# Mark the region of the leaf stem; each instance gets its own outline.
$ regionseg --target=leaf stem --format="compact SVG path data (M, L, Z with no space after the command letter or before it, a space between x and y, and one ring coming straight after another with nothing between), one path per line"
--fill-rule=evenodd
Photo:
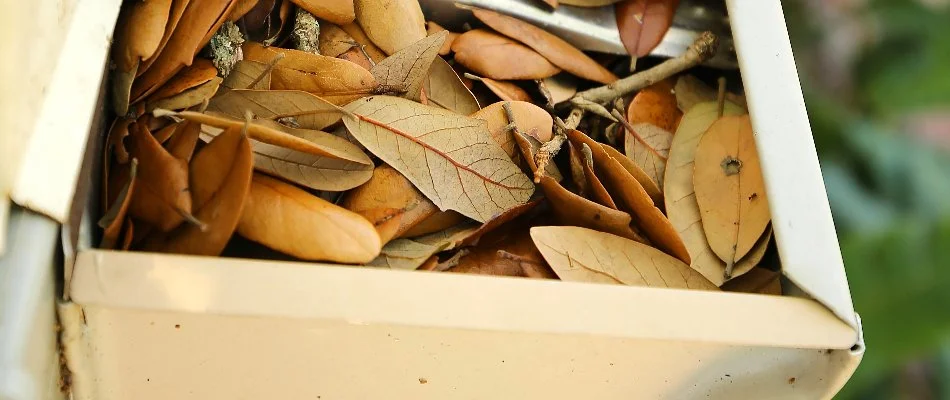
M273 60L270 61L266 67L251 83L247 85L246 89L251 89L258 83L268 74L273 70L278 62L284 58L284 53L278 53Z
M726 92L726 78L721 76L718 80L718 93L717 97L718 107L718 112L717 116L720 118L724 115L724 111Z

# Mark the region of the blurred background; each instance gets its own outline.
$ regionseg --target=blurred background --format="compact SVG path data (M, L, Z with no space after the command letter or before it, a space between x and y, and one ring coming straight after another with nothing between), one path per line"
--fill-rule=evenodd
M847 270L856 309L862 317L868 350L857 372L837 399L950 399L950 0L782 0L808 109Z

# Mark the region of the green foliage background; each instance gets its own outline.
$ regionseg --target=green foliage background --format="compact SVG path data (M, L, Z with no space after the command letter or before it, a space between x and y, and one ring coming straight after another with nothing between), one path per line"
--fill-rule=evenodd
M818 48L834 28L815 16L815 0L783 0L806 100L856 308L862 318L868 351L861 366L838 399L950 399L950 155L938 145L923 141L904 129L902 122L920 110L950 115L950 7L929 5L917 0L871 0L851 9L849 17L871 32L870 39L846 68L853 85L847 94L823 86L810 64L822 57ZM923 380L908 379L909 366L922 366Z

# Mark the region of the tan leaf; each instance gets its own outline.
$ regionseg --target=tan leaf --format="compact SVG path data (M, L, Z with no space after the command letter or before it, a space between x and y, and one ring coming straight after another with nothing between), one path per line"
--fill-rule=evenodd
M330 23L321 23L320 27L319 42L319 50L320 54L331 57L338 57L342 54L360 45L359 43L337 25Z
M543 202L544 198L537 198L529 202L511 209L495 217L481 225L476 230L472 232L462 241L462 245L467 246L473 246L477 245L482 237L491 233L512 221L527 215Z
M587 180L584 166L585 158L580 149L575 145L569 142L566 144L570 149L569 162L571 170L572 181L575 186L575 192L582 197L589 197L590 191L591 191L590 184Z
M157 108L172 110L181 110L201 104L213 97L217 91L222 81L221 77L213 77L212 79L198 86L186 90L178 94L168 97L146 102L146 111L149 112Z
M379 254L381 247L379 236L371 223L361 216L326 201L294 186L260 174L255 174L245 209L237 229L242 236L271 248L302 259L316 261L329 261L354 264L369 262Z
M188 121L172 125L168 128L174 128L175 132L167 144L166 147L170 154L179 159L190 161L200 136L201 125L194 122Z
M455 61L480 75L495 79L505 80L516 79L540 79L549 77L559 73L560 69L534 50L502 35L482 29L475 29L462 34L453 42L452 49L455 53Z
M503 81L498 81L488 78L482 78L478 79L483 83L496 95L503 101L517 101L532 102L530 95L514 83Z
M454 211L438 211L437 211L398 236L404 238L411 238L441 231L469 220L469 219Z
M583 143L579 152L582 158L582 166L584 175L590 187L591 192L591 196L597 203L615 209L619 209L609 193L595 173L593 169L593 153L591 148L585 143ZM572 149L575 147L572 144Z
M372 74L358 65L344 60L291 49L281 49L266 47L254 42L246 42L242 47L245 59L269 64L281 53L284 57L276 62L276 66L271 73L271 88L277 90L301 90L315 94L334 104L342 105L369 94L378 86Z
M158 90L148 97L147 101L153 101L173 96L181 93L189 89L194 88L212 80L217 76L217 70L209 59L197 58L192 65L181 70Z
M674 91L677 105L682 112L686 112L698 103L716 101L718 97L717 90L707 85L697 78L691 75L682 75L677 79ZM725 99L745 109L746 105L745 97L727 91Z
M136 76L138 76L145 72L163 51L182 18L186 9L191 0L172 0L167 20L165 24L161 39L158 46L151 56L144 59L139 66Z
M385 164L375 168L369 181L345 194L339 203L342 207L361 215L370 221L376 228L384 245L438 211L437 207L412 185L408 179L389 166Z
M436 57L432 64L424 86L430 104L444 108L462 115L469 115L478 111L481 107L472 92L467 88L451 66L440 57Z
M354 4L354 0L291 0L300 7L310 13L319 18L335 24L343 24L353 22L355 18Z
M671 79L666 79L641 90L633 99L627 109L627 120L632 124L649 123L669 132L674 132L683 114L677 107L677 95L673 93L674 86Z
M240 19L252 9L256 6L259 0L237 0L236 4L227 19L232 22L236 22Z
M114 107L117 114L122 115L127 114L130 98L130 92L133 81L140 67L141 60L151 58L159 48L167 25L172 1L168 0L155 0L144 2L128 3L122 7L115 31L114 43L112 47L112 58L117 66L113 74L113 91Z
M172 230L184 220L184 214L192 213L192 199L189 193L188 165L186 161L172 156L158 143L150 132L141 124L137 123L129 126L131 141L129 151L131 157L138 159L138 177L140 181L132 198L129 210L130 215L154 225L159 229L165 232Z
M636 163L614 148L607 144L600 144L600 147L610 156L619 162L627 172L631 174L647 193L655 204L663 205L663 193L652 179Z
M456 226L443 231L412 239L396 239L384 246L379 256L368 264L368 266L379 267L394 269L415 270L433 255L439 252L456 248L464 238L471 234L479 226L469 223Z
M645 240L630 227L631 219L630 215L625 212L606 207L579 196L565 189L550 177L545 176L540 179L540 185L550 203L553 212L561 224L571 226L580 226L611 233L637 241Z
M773 295L782 295L781 277L781 273L764 268L754 268L742 276L731 280L721 286L722 291L751 293Z
M442 45L439 50L439 56L446 56L451 53L451 48L452 44L459 34L454 32L448 31L444 28L433 21L427 21L427 35L431 36L439 33L444 31L449 32L446 39Z
M339 108L321 98L310 93L299 91L269 90L249 90L230 90L217 96L210 101L208 111L217 112L238 119L243 119L246 111L250 111L255 116L259 118L274 119L293 117L301 128L312 129L323 129L339 121L342 115Z
M587 144L591 149L596 170L604 185L616 201L621 210L628 212L637 218L637 225L643 229L648 239L662 251L666 252L683 261L689 263L690 257L685 246L670 222L656 206L647 193L634 177L624 167L620 162L604 150L607 146L601 146L585 134L575 130L570 130L567 134L572 143Z
M107 210L99 221L98 226L103 229L103 236L98 248L107 249L113 249L117 244L122 230L123 224L127 218L129 206L135 190L138 160L133 159L130 166L130 172L125 184L112 202L112 206Z
M384 52L390 55L426 37L425 20L418 0L354 0L357 21L370 39Z
M415 101L419 101L420 92L433 60L438 57L438 50L446 38L447 32L426 37L406 47L383 60L372 68L371 72L377 83L383 88L391 88L396 91L404 91L403 97Z
M457 115L452 112L389 96L372 96L350 104L346 108L351 114L344 117L344 122L352 135L365 147L412 181L416 187L442 209L450 209L481 222L512 207L525 203L534 191L534 186L491 137L483 121Z
M712 124L701 139L696 151L694 166L694 188L708 243L715 254L727 264L727 271L731 272L736 261L745 256L762 235L770 220L767 197L749 115L722 117Z
M231 72L224 80L222 84L225 87L231 89L252 89L265 90L270 89L271 83L271 75L266 64L253 61L241 60L236 63Z
M132 86L131 93L132 103L136 102L157 90L183 67L191 65L194 57L207 42L211 36L224 21L226 16L234 5L234 0L209 0L200 2L196 1L188 4L170 38L160 53L155 57L155 61L137 78Z
M339 25L341 29L351 36L362 48L374 63L379 62L386 58L386 54L376 46L373 42L367 35L361 26L357 22Z
M368 71L371 71L375 64L370 59L363 50L357 47L355 47L347 51L342 54L340 54L338 58L351 62L358 65Z
M660 43L672 24L679 0L628 0L616 4L616 19L621 40L630 55L637 58L646 56Z
M718 290L718 288L682 262L649 246L614 235L579 227L533 227L531 231L531 236L544 258L562 280L587 282L608 283L655 287L708 290Z
M517 126L520 131L533 137L542 143L550 140L553 136L553 119L547 111L528 102L513 101L509 103ZM518 159L517 145L510 130L505 129L510 122L504 110L504 102L497 102L483 108L472 114L471 118L479 119L485 121L492 138L514 161Z
M720 285L724 282L724 271L725 265L709 248L695 196L693 175L696 150L701 138L708 128L718 117L718 106L716 102L708 102L695 105L685 114L672 141L665 178L664 188L667 214L674 227L683 239L692 258L691 267L698 271L715 284ZM740 115L746 112L743 109L727 101L724 108L725 115ZM734 276L746 272L753 266L740 261L732 272Z
M423 271L434 271L438 264L439 260L438 255L433 255L419 266L416 270Z
M236 228L245 206L251 182L252 164L250 147L246 138L239 129L231 129L214 140L198 152L192 162L189 175L192 185L193 201L197 210L195 217L207 225L203 229L193 224L184 224L169 233L154 232L144 239L143 250L186 254L215 256L220 255Z
M552 77L546 78L542 80L540 85L551 95L551 101L555 105L571 99L577 92L577 83L575 78L568 74L559 74Z
M606 84L618 80L616 76L585 54L562 39L542 29L515 18L491 11L476 8L472 11L478 19L497 31L507 36L520 41L535 50L554 64L568 72L580 77Z
M511 276L550 279L557 279L555 275L531 240L527 225L522 224L508 229L500 229L493 232L481 239L479 245L460 258L458 265L447 270L447 272L503 276Z
M637 123L625 130L627 135L624 140L626 156L631 159L662 189L664 176L668 157L670 144L673 138L673 134L663 129L649 123Z

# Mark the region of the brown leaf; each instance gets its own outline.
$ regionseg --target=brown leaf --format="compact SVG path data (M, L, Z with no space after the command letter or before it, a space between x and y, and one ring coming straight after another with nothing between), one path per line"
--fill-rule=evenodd
M155 251L186 254L216 256L221 253L234 232L245 206L251 181L252 168L251 151L246 137L239 129L230 129L199 151L191 163L190 176L192 187L193 201L197 210L196 217L206 224L206 229L190 224L185 224L166 234L156 232L146 238L142 248L148 251Z
M261 42L269 44L273 44L282 38L286 40L294 24L294 18L291 14L293 4L288 0L260 0L256 6L249 11L241 21L242 31L248 40Z
M184 214L192 213L192 200L189 192L188 165L186 161L174 157L165 150L142 124L134 124L129 127L131 134L130 155L138 160L138 178L141 182L137 186L135 196L132 197L129 211L130 215L154 225L164 232L172 230L184 220Z
M384 52L390 55L426 37L425 20L418 0L354 0L357 21L370 39Z
M609 5L619 2L623 0L560 0L560 4L582 7L599 7Z
M168 41L153 63L135 81L131 90L131 97L134 103L157 90L183 67L191 65L194 57L197 53L210 39L210 34L216 31L234 5L234 0L209 0L205 1L195 1L188 4L177 25Z
M310 194L294 186L260 174L254 174L253 181L246 206L237 229L242 236L271 248L302 259L314 261L328 261L357 264L371 261L379 254L381 247L379 236L371 223L361 216Z
M433 255L419 266L416 270L423 271L433 271L438 264L439 260L437 255Z
M161 39L157 48L150 57L143 59L135 76L138 76L145 72L156 60L158 55L162 53L167 44L178 25L186 9L191 0L172 0L167 20L165 24Z
M372 68L371 72L377 83L383 88L391 88L398 92L403 92L402 97L415 101L419 101L420 92L433 60L438 57L438 50L445 41L447 33L442 33L423 38L417 42L405 47L382 61Z
M202 104L215 95L222 81L221 77L215 77L210 80L198 86L186 90L178 94L168 97L146 102L146 111L151 111L157 108L172 110L180 110Z
M619 209L609 193L595 173L593 169L593 153L590 147L585 143L583 143L579 152L582 158L582 164L583 172L587 182L590 186L591 196L597 203L615 209ZM575 147L572 143L572 149Z
M433 255L439 252L453 249L457 247L463 239L477 229L477 225L469 223L455 226L443 231L412 239L397 239L390 242L382 248L380 255L368 264L368 266L388 268L393 269L414 270L418 268Z
M532 136L523 133L519 131L513 133L514 140L519 150L521 164L526 164L528 168L525 172L533 176L537 176L538 172L535 160L539 151L543 144ZM560 182L563 177L555 163L547 163L545 167L544 175L549 176L556 181Z
M781 277L781 273L764 268L754 268L739 278L730 280L721 287L722 291L751 293L771 295L782 295Z
M517 101L532 102L530 95L514 83L503 81L498 81L488 78L482 78L478 79L483 83L496 95L503 101Z
M677 94L673 93L674 86L671 79L666 79L641 90L633 99L627 109L627 120L632 124L649 123L669 132L675 132L677 125L683 113L677 108Z
M350 133L365 147L408 178L441 209L453 209L464 215L482 222L510 208L526 202L534 191L534 186L528 177L524 175L501 148L492 140L484 122L396 97L372 96L350 104L345 109L353 114L345 115L344 121Z
M512 17L491 11L476 8L472 11L478 19L502 34L520 41L535 50L554 64L568 72L583 78L606 84L615 81L617 77L598 63L570 44L554 35L542 29ZM514 62L521 63L517 58L513 58Z
M474 29L460 35L453 43L452 49L455 53L455 61L480 75L499 80L522 79L540 79L549 77L559 73L560 69L536 51L509 38L483 29Z
M552 77L546 78L541 81L541 84L551 96L552 103L556 105L572 98L577 92L577 83L575 78L568 74L559 74Z
M672 24L674 15L680 0L627 0L616 4L616 18L621 40L630 55L639 58L648 55L660 42Z
M575 186L575 192L582 197L589 197L591 188L586 176L586 172L584 166L585 158L580 149L575 145L568 142L567 145L570 151L569 158L572 180Z
M663 193L652 179L633 161L620 152L609 145L600 143L600 147L610 156L619 162L627 172L631 174L647 193L655 204L663 205Z
M513 113L518 130L533 137L542 143L550 140L553 136L553 119L549 113L543 109L527 102L514 101L509 103ZM492 138L509 156L513 160L517 161L519 157L517 146L511 131L506 129L510 122L504 110L504 102L497 102L483 108L472 114L471 118L479 119L485 121Z
M235 5L227 19L232 22L236 22L240 19L257 5L259 0L237 0Z
M138 160L134 159L131 162L129 175L125 185L121 189L115 200L111 202L112 206L108 209L99 221L98 226L103 229L103 236L98 248L107 249L113 249L116 245L122 230L123 224L126 221L131 198L133 197L136 183L137 169Z
M375 64L370 59L363 50L357 47L355 47L347 51L342 54L340 54L338 58L354 63L367 70L367 71L371 71Z
M115 112L119 115L127 114L130 98L130 92L133 81L140 67L141 60L151 58L159 48L167 25L172 1L168 0L156 0L146 2L128 3L123 6L117 23L112 51L112 58L117 66L113 74L113 96Z
M384 245L399 236L414 226L435 213L439 209L411 184L408 179L389 166L385 164L375 168L369 181L345 194L339 203L342 207L361 215L370 221L376 228Z
M339 108L321 98L310 93L299 91L269 90L249 90L230 90L217 96L210 101L208 111L221 113L237 119L243 119L246 111L250 111L255 117L268 119L293 118L301 128L312 129L323 129L339 121L342 113Z
M672 133L649 123L637 123L625 129L627 135L624 140L626 156L631 159L662 189L664 176L670 147L673 137Z
M192 65L184 68L173 77L158 90L148 97L147 101L153 101L173 96L181 93L189 89L197 87L214 79L217 75L217 70L214 66L211 61L203 58L197 58Z
M320 27L319 42L319 50L320 54L331 57L336 57L360 45L353 38L336 24L326 23L321 23Z
M507 230L498 230L482 239L479 245L471 250L468 254L461 257L457 266L450 268L446 272L504 276L510 276L549 279L556 279L556 275L545 262L541 254L532 241L526 225Z
M153 130L153 135L158 142L165 145L168 140L172 137L177 129L180 125L180 123L173 123L154 131Z
M731 272L735 263L747 254L762 235L770 220L767 197L749 115L722 117L712 124L701 139L696 151L694 166L694 188L708 242L714 253L727 264L727 271Z
M537 198L522 205L512 208L484 223L466 237L462 242L462 246L473 246L477 245L482 237L490 233L512 221L526 215L532 211L545 200L542 198Z
M168 143L166 147L169 153L176 158L188 161L190 162L200 136L201 124L188 121L170 126L175 128L175 132Z
M711 124L717 119L718 107L716 102L699 103L690 109L684 116L672 141L666 173L664 186L667 214L674 227L683 239L692 258L691 267L716 284L721 286L724 281L723 273L726 265L709 249L695 196L693 175L696 150L701 138ZM746 111L727 101L724 108L725 115L741 115ZM746 272L754 265L740 261L733 271L733 277Z
M662 251L666 252L683 261L689 263L690 257L685 246L670 222L656 206L647 193L634 177L623 166L618 160L611 156L604 150L605 146L600 146L586 135L576 130L570 130L567 134L572 143L587 143L591 148L596 170L603 183L613 196L621 210L631 213L637 218L637 225L643 229L648 239Z
M283 58L276 62L276 66L271 73L271 88L277 90L301 90L315 94L334 104L342 105L369 94L378 86L372 74L356 64L341 59L314 54L297 50L266 47L254 42L246 42L242 47L245 59L265 63L269 63L276 59L279 54L283 54Z
M266 64L258 62L245 60L241 60L236 63L231 72L224 80L222 84L225 87L231 89L252 89L265 90L270 89L271 83L271 75Z
M354 0L291 0L301 8L319 18L335 24L343 24L353 22L355 18L354 4Z
M579 196L565 189L552 178L545 176L540 179L540 185L551 205L552 210L562 225L585 227L614 234L634 240L641 241L645 240L630 227L631 219L630 215L625 212L606 207Z
M542 0L543 2L547 4L551 7L555 9L559 6L559 1L557 0Z
M427 35L430 36L437 34L444 31L448 32L446 39L440 48L438 54L444 57L451 53L451 48L452 44L459 34L454 32L448 31L444 28L433 21L427 21Z
M369 38L361 26L357 22L339 25L341 29L351 36L362 48L374 63L379 62L386 58L386 54Z
M424 86L430 104L464 115L469 115L478 111L481 107L472 92L467 88L451 66L440 57L436 57L432 64Z
M691 75L683 75L678 78L674 89L677 107L685 113L695 105L700 103L707 102L716 101L718 97L717 90L707 85L697 78ZM745 97L727 91L725 99L743 108L747 108Z
M530 234L545 259L562 280L587 282L608 283L655 287L709 290L718 290L718 288L682 262L649 246L611 234L578 227L533 227Z
M454 211L437 211L397 237L411 238L441 231L469 220L469 219Z

